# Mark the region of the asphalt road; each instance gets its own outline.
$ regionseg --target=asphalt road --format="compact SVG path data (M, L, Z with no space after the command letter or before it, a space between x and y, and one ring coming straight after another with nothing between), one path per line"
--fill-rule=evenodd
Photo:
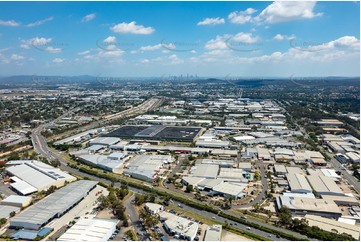
M139 220L139 215L135 207L132 202L134 199L134 194L128 198L124 203L125 209L126 207L126 212L131 221L131 225L135 231L137 235L139 240L145 241L147 237L146 235L145 237L145 233L144 229L142 229L141 223ZM130 190L132 190L131 187Z
M334 158L333 159L333 154L328 153L328 154L331 158L330 162L332 163L336 170L340 171L344 178L346 178L349 183L350 184L355 188L358 193L360 193L360 184L354 176L353 178L353 175L347 172L347 171L341 164L341 163Z
M259 203L265 197L265 193L268 189L268 181L266 177L264 176L266 175L265 170L265 163L264 165L261 161L257 161L256 163L258 166L260 170L260 175L261 179L262 189L261 191L254 200L246 204L240 205L237 206L233 205L233 208L246 208L251 207L255 204Z

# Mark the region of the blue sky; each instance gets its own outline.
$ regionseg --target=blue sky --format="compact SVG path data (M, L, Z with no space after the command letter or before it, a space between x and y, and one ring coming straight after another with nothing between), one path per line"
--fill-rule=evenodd
M360 38L360 9L359 2L86 2L0 2L0 75L80 75L84 74L108 76L155 76L189 74L204 76L288 77L292 76L360 76L360 56L359 42Z

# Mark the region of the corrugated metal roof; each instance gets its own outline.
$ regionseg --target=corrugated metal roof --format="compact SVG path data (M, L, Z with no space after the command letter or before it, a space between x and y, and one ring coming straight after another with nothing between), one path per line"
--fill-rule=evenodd
M30 196L21 196L15 195L11 195L8 197L3 200L2 199L2 204L3 202L18 203L23 203L28 201L32 199L32 197Z
M0 218L6 218L10 217L10 213L14 211L16 212L20 211L20 208L19 207L4 205L0 205Z
M50 186L55 180L39 171L36 170L31 167L27 166L29 165L22 164L22 165L13 166L8 168L7 171L14 175L18 177L22 180L29 184L37 189L42 189L43 187Z
M290 173L286 175L290 188L291 191L294 192L312 192L312 188L311 187L307 181L304 175L303 175L296 173Z
M307 178L313 189L318 193L329 193L340 194L344 194L338 185L330 178L326 176L321 175L308 175Z
M61 236L57 241L107 241L115 230L117 224L119 220L109 219L102 219L94 218L92 219L81 219L76 223Z
M39 227L54 217L58 214L63 212L86 196L88 191L98 183L94 181L82 180L71 183L56 191L45 198L36 204L28 208L18 215L14 217L10 220L10 225L23 222L30 223L35 225L39 225Z

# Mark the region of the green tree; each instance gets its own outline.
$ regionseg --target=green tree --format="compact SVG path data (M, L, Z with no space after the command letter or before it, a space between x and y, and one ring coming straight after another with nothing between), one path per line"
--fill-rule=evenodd
M279 223L283 225L290 226L292 221L292 215L290 209L285 206L281 206L281 208L279 210L278 215L279 219Z
M139 206L140 205L145 203L146 202L145 197L144 195L139 194L135 194L134 201L135 205Z
M260 180L260 172L258 171L256 171L254 177L255 182L256 181Z
M194 191L193 185L187 185L186 188L186 192L189 193Z
M2 225L6 224L7 220L6 218L1 218L0 221L0 226L4 226Z

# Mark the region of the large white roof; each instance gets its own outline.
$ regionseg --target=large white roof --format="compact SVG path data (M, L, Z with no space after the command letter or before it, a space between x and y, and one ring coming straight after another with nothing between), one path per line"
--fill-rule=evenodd
M7 171L14 175L18 177L22 180L39 190L40 189L47 186L51 186L51 185L55 180L39 171L32 168L24 164L20 165L14 166L8 168Z
M95 218L91 219L81 219L76 223L61 236L57 241L107 241L115 230L118 220L112 219L104 219Z
M340 194L344 194L338 185L329 177L322 175L308 175L307 178L313 189L318 193L329 193Z
M6 202L7 203L20 203L22 204L26 202L31 201L32 197L30 196L21 196L15 195L11 195L9 196L3 200L2 199L2 203Z
M234 168L221 168L219 173L218 177L224 179L243 179L243 175L244 171L242 169Z
M221 241L222 227L222 225L216 224L215 224L211 226L208 226L206 232L205 236L204 241Z
M200 164L192 168L192 173L190 174L194 177L206 177L211 178L209 177L216 178L218 174L219 167L218 165Z
M291 197L281 196L277 199L280 203L280 205L283 205L291 209L303 211L311 211L329 213L337 213L341 214L341 210L340 209L335 202L328 200L314 198L296 197Z
M36 188L32 186L26 182L16 177L11 177L11 180L16 181L12 183L9 185L15 189L15 190L24 195L27 195L33 193L37 191L37 188Z
M168 219L164 222L168 227L169 228L177 233L186 235L192 238L196 236L198 229L198 223L192 221L185 218L174 215L170 213L164 212L161 213L166 215Z
M243 193L243 189L248 185L239 183L237 184L224 182L213 187L213 191L221 193L228 195L240 197Z
M98 137L90 141L90 144L97 144L108 145L112 145L120 141L120 138L114 137Z
M38 190L44 187L50 186L57 180L72 181L76 179L76 178L61 170L39 161L31 160L25 160L23 161L18 161L22 164L13 166L7 168L7 171L14 175Z
M290 188L292 192L296 192L307 193L312 192L312 188L311 187L307 181L304 175L303 175L296 173L290 173L286 175Z

